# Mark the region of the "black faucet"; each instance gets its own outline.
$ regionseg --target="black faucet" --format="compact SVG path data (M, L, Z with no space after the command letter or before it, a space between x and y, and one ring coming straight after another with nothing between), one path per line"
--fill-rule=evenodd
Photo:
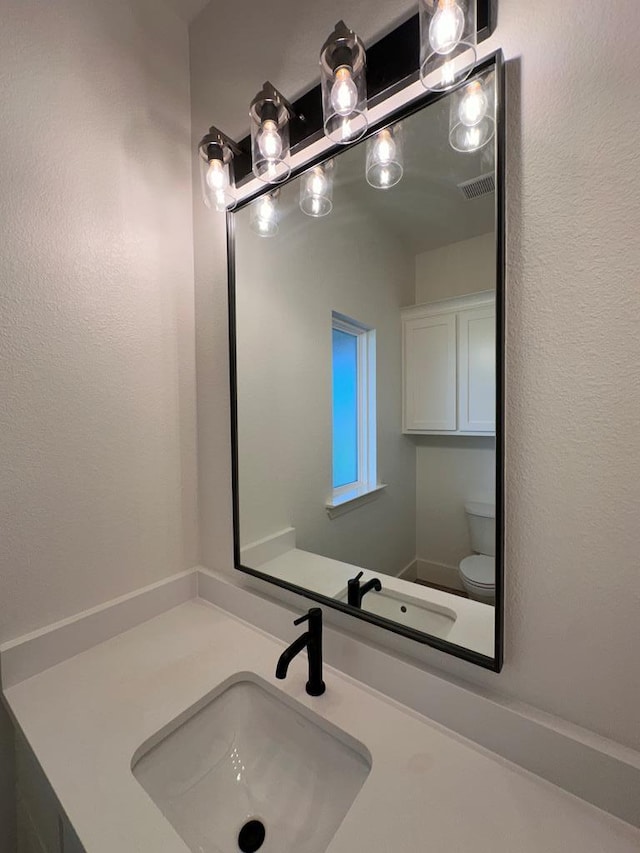
M276 678L285 680L290 662L303 650L307 647L309 675L305 691L312 696L321 696L327 689L322 678L322 610L318 608L311 608L307 614L294 621L294 625L299 625L306 621L309 621L309 630L296 639L282 654L278 661L276 672Z
M375 578L362 585L359 583L364 573L360 572L356 577L348 581L348 604L357 608L362 608L362 599L369 591L374 590L378 592L382 592L382 586L379 579Z

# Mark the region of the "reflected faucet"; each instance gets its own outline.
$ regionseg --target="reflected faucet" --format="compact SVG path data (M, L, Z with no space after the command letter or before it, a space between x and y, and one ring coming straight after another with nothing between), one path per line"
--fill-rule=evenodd
M356 577L348 581L348 604L357 608L362 608L362 600L365 595L372 590L379 592L383 591L380 579L374 578L363 585L359 584L364 572L361 571Z
M306 686L306 692L312 696L321 696L327 689L322 678L322 610L318 608L311 608L307 614L294 621L294 625L299 625L308 620L309 630L296 639L282 654L279 659L276 670L276 678L285 680L290 663L303 649L307 648L308 658L308 680Z

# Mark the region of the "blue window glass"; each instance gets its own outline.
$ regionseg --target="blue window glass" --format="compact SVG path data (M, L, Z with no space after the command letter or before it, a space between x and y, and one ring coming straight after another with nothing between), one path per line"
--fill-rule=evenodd
M358 399L357 336L333 328L333 487L337 488L358 481Z

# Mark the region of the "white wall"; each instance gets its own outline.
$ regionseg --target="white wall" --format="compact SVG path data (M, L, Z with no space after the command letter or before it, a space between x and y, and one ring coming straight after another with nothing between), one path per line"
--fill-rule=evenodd
M457 568L462 559L472 553L464 505L469 500L495 501L495 455L493 438L477 437L416 436L417 508L417 557L422 561L420 577L460 587ZM415 300L417 304L455 297L486 290L496 290L496 244L495 231L441 247L418 255L415 260ZM453 571L442 573L441 565ZM432 564L430 569L424 562Z
M448 244L433 250L421 253L415 258L415 300L417 304L436 301L486 290L496 290L496 241L495 230L491 232L466 240Z
M414 439L417 446L416 481L417 507L416 554L420 560L453 569L452 585L457 586L457 568L461 560L472 553L464 504L469 501L495 502L495 460L494 439L485 437L445 436L421 436ZM423 572L420 576L428 579L429 575Z
M640 178L638 138L640 111L636 50L640 8L635 0L617 0L615 6L551 0L500 2L498 32L481 52L502 46L509 60L508 247L509 304L508 309L507 539L506 662L501 675L487 673L434 651L424 651L425 665L553 713L626 744L640 748L637 709L640 705L637 512L640 499L640 460L637 425L640 420L640 337L637 333L640 293L637 283ZM245 0L223 7L212 3L191 28L193 141L215 120L232 134L247 130L246 107L265 77L291 96L316 80L315 56L335 21L342 16L368 40L399 15L413 11L414 2L396 0L374 15L367 0L338 0L304 5L284 0L263 7ZM211 217L195 200L201 520L203 563L232 572L232 545L229 456L225 242L223 223Z
M249 227L249 207L236 215L236 280L238 331L238 399L241 544L245 546L291 526L295 528L297 548L397 576L415 558L415 445L401 431L401 307L412 301L415 285L413 259L371 218L367 209L344 198L344 187L336 187L332 215L315 221L298 210L299 183L295 182L282 191L280 202L284 217L277 235L267 240L254 234ZM378 478L388 486L373 501L330 520L324 507L332 492L332 400L331 337L332 310L376 329ZM351 174L348 164L343 161L340 174Z
M152 0L3 0L0 33L2 120L0 124L0 219L2 223L0 371L1 428L0 455L0 642L194 565L198 561L195 435L193 274L190 169L189 68L186 26Z
M3 66L2 172L1 217L4 224L2 282L4 332L0 338L5 419L0 454L3 517L0 640L6 640L197 563L193 302L190 185L188 50L184 25L155 3L121 0L73 0L44 4L30 0L4 0L0 44Z

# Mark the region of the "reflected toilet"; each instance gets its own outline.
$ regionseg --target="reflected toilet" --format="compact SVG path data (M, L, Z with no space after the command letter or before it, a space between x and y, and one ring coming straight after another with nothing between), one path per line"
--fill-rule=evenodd
M495 604L495 505L483 502L467 502L465 506L472 550L476 553L463 559L459 566L460 577L466 591L471 599L489 604Z

